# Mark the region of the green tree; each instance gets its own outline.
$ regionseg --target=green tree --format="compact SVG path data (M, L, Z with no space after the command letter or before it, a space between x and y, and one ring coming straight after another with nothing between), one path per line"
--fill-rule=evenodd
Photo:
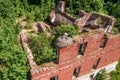
M103 7L104 5L104 0L92 0L90 4L93 10L95 11L104 13L105 12Z
M120 61L119 59L117 66L116 65L116 70L112 71L110 74L110 80L120 80Z
M92 80L106 80L107 79L106 74L107 76L106 71L104 68L103 70L98 73L95 78L95 79Z

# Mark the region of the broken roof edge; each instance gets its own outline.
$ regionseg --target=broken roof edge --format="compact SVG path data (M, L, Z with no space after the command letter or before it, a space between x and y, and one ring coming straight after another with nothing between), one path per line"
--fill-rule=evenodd
M100 13L95 11L91 11L90 13L98 14L102 16L104 16L110 18L111 18L116 21L116 19L112 16L110 16L104 13Z

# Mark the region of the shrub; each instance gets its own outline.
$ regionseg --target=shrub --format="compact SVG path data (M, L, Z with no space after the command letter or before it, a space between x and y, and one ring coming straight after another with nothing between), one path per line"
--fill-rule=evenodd
M120 80L120 61L119 59L117 66L116 65L116 70L112 71L110 74L110 80Z
M32 34L29 38L29 39L28 43L33 53L34 58L36 63L39 65L46 62L50 62L54 60L55 60L56 56L55 52L55 48L54 50L53 47L51 45L52 40L50 38L46 37L45 33L42 33L37 36L33 36Z
M99 15L97 22L98 26L99 24L99 27L102 21L102 17L100 16Z
M118 28L116 27L115 26L112 30L112 33L115 34L118 32Z
M92 80L106 80L107 79L106 74L106 70L104 69L98 73L95 78L95 79Z
M79 30L78 27L70 25L62 25L55 27L53 30L53 31L56 35L57 37L63 35L65 32L68 33L68 36L71 36L79 34Z

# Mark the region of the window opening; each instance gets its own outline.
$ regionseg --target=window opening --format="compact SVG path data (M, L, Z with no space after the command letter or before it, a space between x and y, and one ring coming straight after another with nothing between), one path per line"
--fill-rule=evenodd
M80 67L76 68L75 67L73 74L73 76L78 77L80 69Z
M104 35L104 37L101 43L100 48L104 48L108 40L108 39L107 35Z
M58 76L56 76L51 78L49 79L51 80L58 80Z
M95 62L93 66L93 69L96 69L99 63L100 59L99 57Z
M83 55L85 51L87 44L87 42L83 42L85 43L80 44L78 54Z

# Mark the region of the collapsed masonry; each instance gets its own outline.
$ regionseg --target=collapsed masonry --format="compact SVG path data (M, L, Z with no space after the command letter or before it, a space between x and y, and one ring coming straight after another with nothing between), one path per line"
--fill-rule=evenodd
M84 12L86 11L80 10L77 20L69 14L65 12L65 2L61 1L58 5L56 9L50 13L50 15L51 23L55 26L61 24L61 23L73 25L77 25L82 33L84 34L82 34L77 37L78 40L76 42L73 40L77 38L75 38L71 38L66 35L58 37L56 40L57 54L58 58L57 59L57 64L55 64L51 66L46 66L42 67L41 65L39 66L35 63L34 58L32 54L32 52L27 44L27 40L28 34L27 30L22 30L19 36L23 49L28 53L27 57L31 68L30 70L31 74L31 79L34 80L75 80L80 77L88 73L90 73L93 75L96 70L104 67L104 69L107 65L117 61L120 57L120 34L113 35L110 33L114 25L116 20L113 17L102 14L100 14L95 12L89 13ZM49 33L47 34L51 34L51 26L50 26L43 22L33 23L33 28L37 34L39 32L45 32L43 31L49 30ZM84 31L86 32L88 33L84 33Z
M87 13L85 11L81 10L79 12L78 18L76 19L69 14L65 12L65 2L60 2L56 9L54 10L50 13L51 23L53 23L55 25L61 24L62 23L67 24L76 25L81 29L91 30L92 28L92 30L95 29L104 29L104 32L107 33L107 32L111 32L112 29L114 25L116 20L114 20L116 19L110 16L108 16L104 14L100 14L95 12Z

